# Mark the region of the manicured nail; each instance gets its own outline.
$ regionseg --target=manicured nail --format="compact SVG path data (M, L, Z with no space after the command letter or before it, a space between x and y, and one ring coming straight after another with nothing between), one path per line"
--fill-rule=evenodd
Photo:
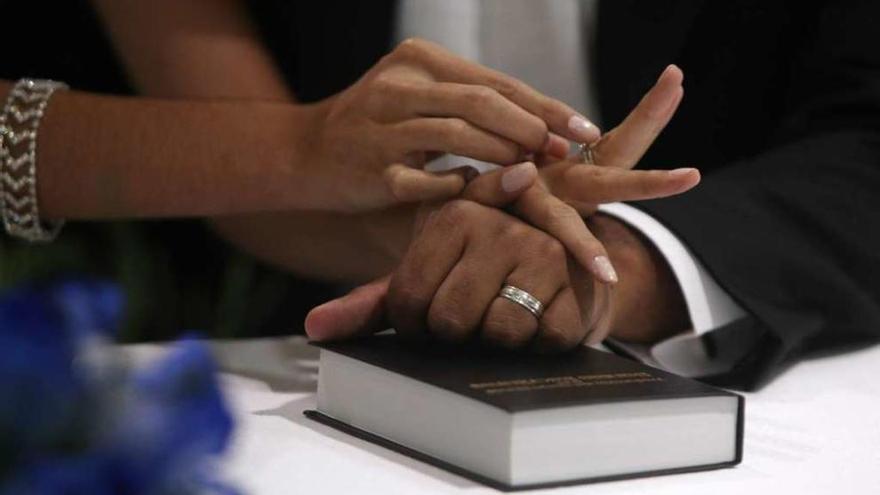
M680 73L680 76L683 81L683 79L684 75L680 68L676 65L674 64L670 64L662 71L660 76L658 77L658 81L673 71L676 71Z
M618 276L609 259L605 256L598 256L593 258L591 267L594 274L600 278L605 283L618 283Z
M504 172L501 178L501 187L503 191L510 193L519 191L530 185L534 180L534 173L535 165L529 161L521 164L514 165L507 168Z
M599 137L600 133L599 129L592 123L582 116L578 115L574 115L569 119L568 124L569 129L576 135L579 141L586 142L591 142Z
M668 171L669 175L674 176L682 176L691 174L696 171L698 171L697 169L693 168L678 168Z

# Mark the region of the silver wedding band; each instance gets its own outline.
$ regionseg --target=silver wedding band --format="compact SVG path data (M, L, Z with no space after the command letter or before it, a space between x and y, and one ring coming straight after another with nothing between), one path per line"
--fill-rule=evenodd
M591 165L596 165L594 158L592 146L582 142L579 146L580 153L583 163Z
M540 320L543 312L543 304L536 298L526 291L511 285L504 285L499 293L499 297L501 297L511 301L521 306L530 312L536 319Z

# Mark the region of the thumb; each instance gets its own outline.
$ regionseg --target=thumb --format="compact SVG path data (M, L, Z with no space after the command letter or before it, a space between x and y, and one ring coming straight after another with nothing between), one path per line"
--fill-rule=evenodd
M386 276L355 289L345 296L325 303L312 309L307 316L305 322L305 330L310 339L317 341L340 340L368 334L386 329L384 304L389 284L390 276Z
M437 173L409 167L402 164L394 164L385 169L384 180L395 200L402 203L410 203L424 201L434 201L448 199L457 195L463 190L471 174L476 172L469 168L452 170L444 173Z
M461 198L473 201L482 205L492 207L502 207L512 203L519 198L522 193L528 189L537 181L538 173L534 164L530 162L526 162L505 167L486 173L472 180L461 194Z

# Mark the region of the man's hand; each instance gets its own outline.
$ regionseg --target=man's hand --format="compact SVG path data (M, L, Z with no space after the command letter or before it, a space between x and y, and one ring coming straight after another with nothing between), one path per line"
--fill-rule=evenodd
M361 288L347 296L314 309L306 320L306 332L315 340L337 340L394 326L399 334L413 338L432 337L448 341L460 341L477 338L491 345L507 348L532 348L539 351L557 351L571 348L584 341L598 342L606 336L593 325L594 282L591 276L570 259L561 243L551 236L500 210L463 200L454 200L430 213L400 264L391 277ZM540 320L518 304L499 297L499 291L505 283L527 291L543 303L545 309Z
M625 224L609 216L597 214L586 222L606 248L621 273L621 282L615 286L609 321L599 329L584 328L588 320L596 321L596 298L590 278L568 257L561 255L561 245L551 237L499 211L458 200L439 210L424 223L426 228L436 230L430 237L424 229L394 276L394 288L389 292L390 276L364 286L346 296L315 308L306 320L306 332L315 340L338 340L387 328L394 324L410 335L432 335L448 339L459 339L480 335L488 342L507 347L522 347L536 334L541 334L547 350L566 348L586 336L586 342L597 342L608 336L605 331L612 329L611 336L630 342L653 343L685 330L690 326L683 296L668 265L650 242ZM502 284L509 282L541 298L553 290L541 287L555 285L580 288L541 302L556 305L552 313L549 306L540 325L522 308L495 297ZM430 244L442 226L453 232L450 251L444 243ZM489 266L520 263L504 282ZM467 248L460 243L468 238L501 243L497 246L479 243ZM518 249L503 249L498 246L515 245ZM456 275L439 281L442 274ZM532 275L520 278L527 268Z
M620 272L620 283L615 286L611 318L612 336L621 340L640 343L653 343L676 334L689 328L690 324L685 302L677 282L666 261L649 240L619 220L602 214L597 214L586 221L591 229L605 246L614 264Z

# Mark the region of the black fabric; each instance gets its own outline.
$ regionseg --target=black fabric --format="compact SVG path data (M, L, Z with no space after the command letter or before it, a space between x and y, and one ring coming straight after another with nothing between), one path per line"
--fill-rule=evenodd
M680 111L641 166L645 167L700 166L705 178L697 189L679 197L641 203L641 207L672 229L691 249L726 290L751 314L739 324L742 333L726 332L720 345L736 345L737 336L752 346L731 373L715 378L715 382L756 388L792 360L818 349L844 348L876 342L880 334L880 193L880 33L880 2L865 0L816 2L748 1L727 2L689 1L617 1L600 3L597 68L603 114L613 123L620 120L667 63L678 63L685 72L685 97Z
M0 79L15 80L23 77L54 78L66 82L74 88L103 93L125 94L129 92L129 86L123 70L100 26L99 21L88 0L32 0L26 1L0 0L0 17L3 21L0 37L4 48L0 61Z
M391 48L396 20L396 2L392 0L353 1L347 0L298 1L282 0L250 0L249 4L253 15L261 29L266 43L275 56L277 62L300 101L310 102L322 99L342 91L354 82L379 60Z

